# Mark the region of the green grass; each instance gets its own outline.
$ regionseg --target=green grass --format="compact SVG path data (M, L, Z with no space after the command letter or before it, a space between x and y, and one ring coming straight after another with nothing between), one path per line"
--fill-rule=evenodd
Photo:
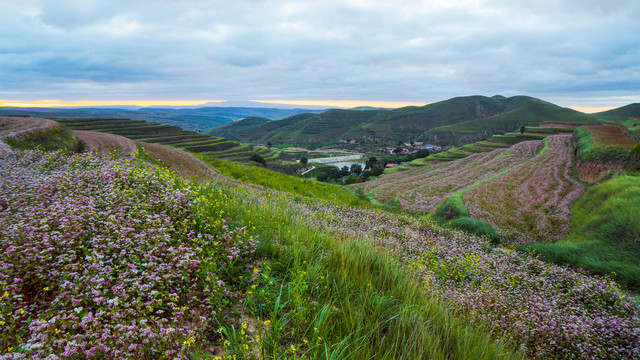
M48 128L40 131L27 133L28 134L17 139L12 137L5 138L4 141L13 148L22 150L35 149L40 149L45 151L49 151L63 149L72 152L79 152L84 151L84 143L80 142L70 129L62 125L55 128Z
M636 154L636 152L640 147L631 148L631 149L606 146L599 146L595 143L592 135L588 128L583 126L575 129L574 134L574 138L577 144L577 157L583 161L602 160L618 160L627 161L633 163L637 161L637 157L640 156L640 153Z
M621 122L621 126L622 125L630 132L631 138L640 141L640 118L630 118Z
M260 330L260 345L257 351L260 358L289 359L307 357L313 359L518 359L522 357L506 344L492 341L488 331L467 323L443 303L425 294L418 282L411 278L396 259L356 238L334 238L330 232L313 227L297 217L289 197L274 197L265 202L248 195L241 189L222 188L215 185L201 190L201 194L215 203L224 203L224 208L239 226L245 226L260 243L258 253L263 260L261 278L270 282L254 300L249 296L241 316L260 324L268 320L269 326ZM222 332L239 359L251 358L248 350L242 348L250 341L240 332L241 326L221 323ZM255 305L260 301L268 305L261 307Z
M213 167L224 175L245 182L258 185L275 190L284 191L293 194L325 200L344 204L370 207L372 205L358 196L347 188L335 185L291 176L259 167L227 161L217 158L206 156L196 155L202 160Z
M636 290L640 289L640 177L630 176L619 176L591 188L573 205L571 216L571 231L565 241L552 244L536 244L531 247L555 263L564 264L586 269L601 275L611 275L621 282Z

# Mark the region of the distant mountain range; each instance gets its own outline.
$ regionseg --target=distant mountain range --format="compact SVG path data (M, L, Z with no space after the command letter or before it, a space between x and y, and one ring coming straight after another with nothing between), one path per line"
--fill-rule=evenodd
M318 110L298 108L294 109L286 109L266 107L232 107L213 106L197 108L172 108L154 107L140 108L135 110L109 107L105 108L22 108L0 107L0 115L25 115L45 117L76 118L125 118L158 122L178 126L184 129L204 132L239 119L251 116L257 116L272 120L277 120L303 113L317 113L325 110Z
M459 145L473 142L518 129L522 126L538 126L545 123L565 123L569 125L577 125L595 123L605 119L611 121L634 114L640 115L640 105L636 104L627 107L598 114L587 114L547 102L536 98L525 96L506 97L497 95L492 97L478 96L459 97L423 106L412 106L389 110L385 109L363 110L329 110L319 113L309 113L296 115L277 121L259 117L249 117L215 128L210 134L242 142L263 143L287 143L296 144L321 143L336 140L354 140L361 142L429 141L445 145Z

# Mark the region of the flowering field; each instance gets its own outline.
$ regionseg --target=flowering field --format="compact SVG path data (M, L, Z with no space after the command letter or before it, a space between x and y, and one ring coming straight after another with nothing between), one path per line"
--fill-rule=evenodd
M197 196L166 171L150 168L138 162L115 161L90 155L65 156L59 152L45 153L37 151L15 152L4 148L0 154L0 337L1 359L38 359L63 357L100 359L109 358L188 358L188 351L199 341L216 308L230 296L223 276L233 268L244 269L255 248L252 238L245 235L245 230L229 227L220 213L206 213L208 200Z
M468 187L480 180L489 178L535 156L542 141L534 140L519 143L507 150L500 149L489 152L472 155L459 160L412 169L404 172L400 172L369 182L365 186L365 192L375 191L376 198L382 202L386 202L397 197L403 209L417 213L431 213L443 199L452 194Z
M300 208L299 216L319 228L327 228L339 237L363 237L380 248L389 250L407 266L423 283L426 291L449 302L452 307L458 309L473 321L489 325L495 336L511 339L532 359L630 359L640 357L640 307L627 297L614 282L608 279L587 276L584 272L544 262L530 255L491 246L489 240L438 227L432 223L419 222L409 217L379 212L342 207L305 206Z
M472 189L464 195L464 200L472 217L487 222L493 226L503 239L511 243L522 244L543 241L556 241L562 239L569 230L569 214L573 203L584 191L584 187L571 177L571 167L573 159L572 135L555 135L549 137L549 150L534 161L521 164L506 175Z
M27 134L41 131L45 129L54 128L58 126L58 125L55 121L47 119L26 117L4 117L0 116L0 139L4 137L15 137L19 138Z
M572 135L555 135L549 137L549 150L534 161L521 164L516 167L508 174L470 190L463 196L471 217L484 221L492 225L503 239L510 243L521 244L544 241L556 241L562 239L569 230L569 217L571 206L584 191L584 187L571 177L573 154Z

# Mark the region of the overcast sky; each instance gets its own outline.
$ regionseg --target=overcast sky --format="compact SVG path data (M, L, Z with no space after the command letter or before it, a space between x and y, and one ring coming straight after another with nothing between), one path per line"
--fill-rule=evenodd
M427 103L465 95L530 95L565 106L617 106L640 101L640 0L440 0L436 1L316 0L311 1L263 0L0 0L0 99L27 101L50 99L65 101L90 100L178 100L201 99L236 100L360 100Z

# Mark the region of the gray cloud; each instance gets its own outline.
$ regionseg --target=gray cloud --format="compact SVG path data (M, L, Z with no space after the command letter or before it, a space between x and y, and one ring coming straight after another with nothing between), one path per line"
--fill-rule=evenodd
M49 98L72 99L127 98L310 99L354 99L408 101L435 101L453 96L473 94L530 94L548 99L595 99L610 98L612 102L633 99L640 101L640 78L637 59L640 54L640 1L544 0L524 5L505 0L407 1L397 4L386 1L362 0L293 1L287 0L190 1L148 0L25 0L18 4L0 4L0 97L14 96L22 100Z

